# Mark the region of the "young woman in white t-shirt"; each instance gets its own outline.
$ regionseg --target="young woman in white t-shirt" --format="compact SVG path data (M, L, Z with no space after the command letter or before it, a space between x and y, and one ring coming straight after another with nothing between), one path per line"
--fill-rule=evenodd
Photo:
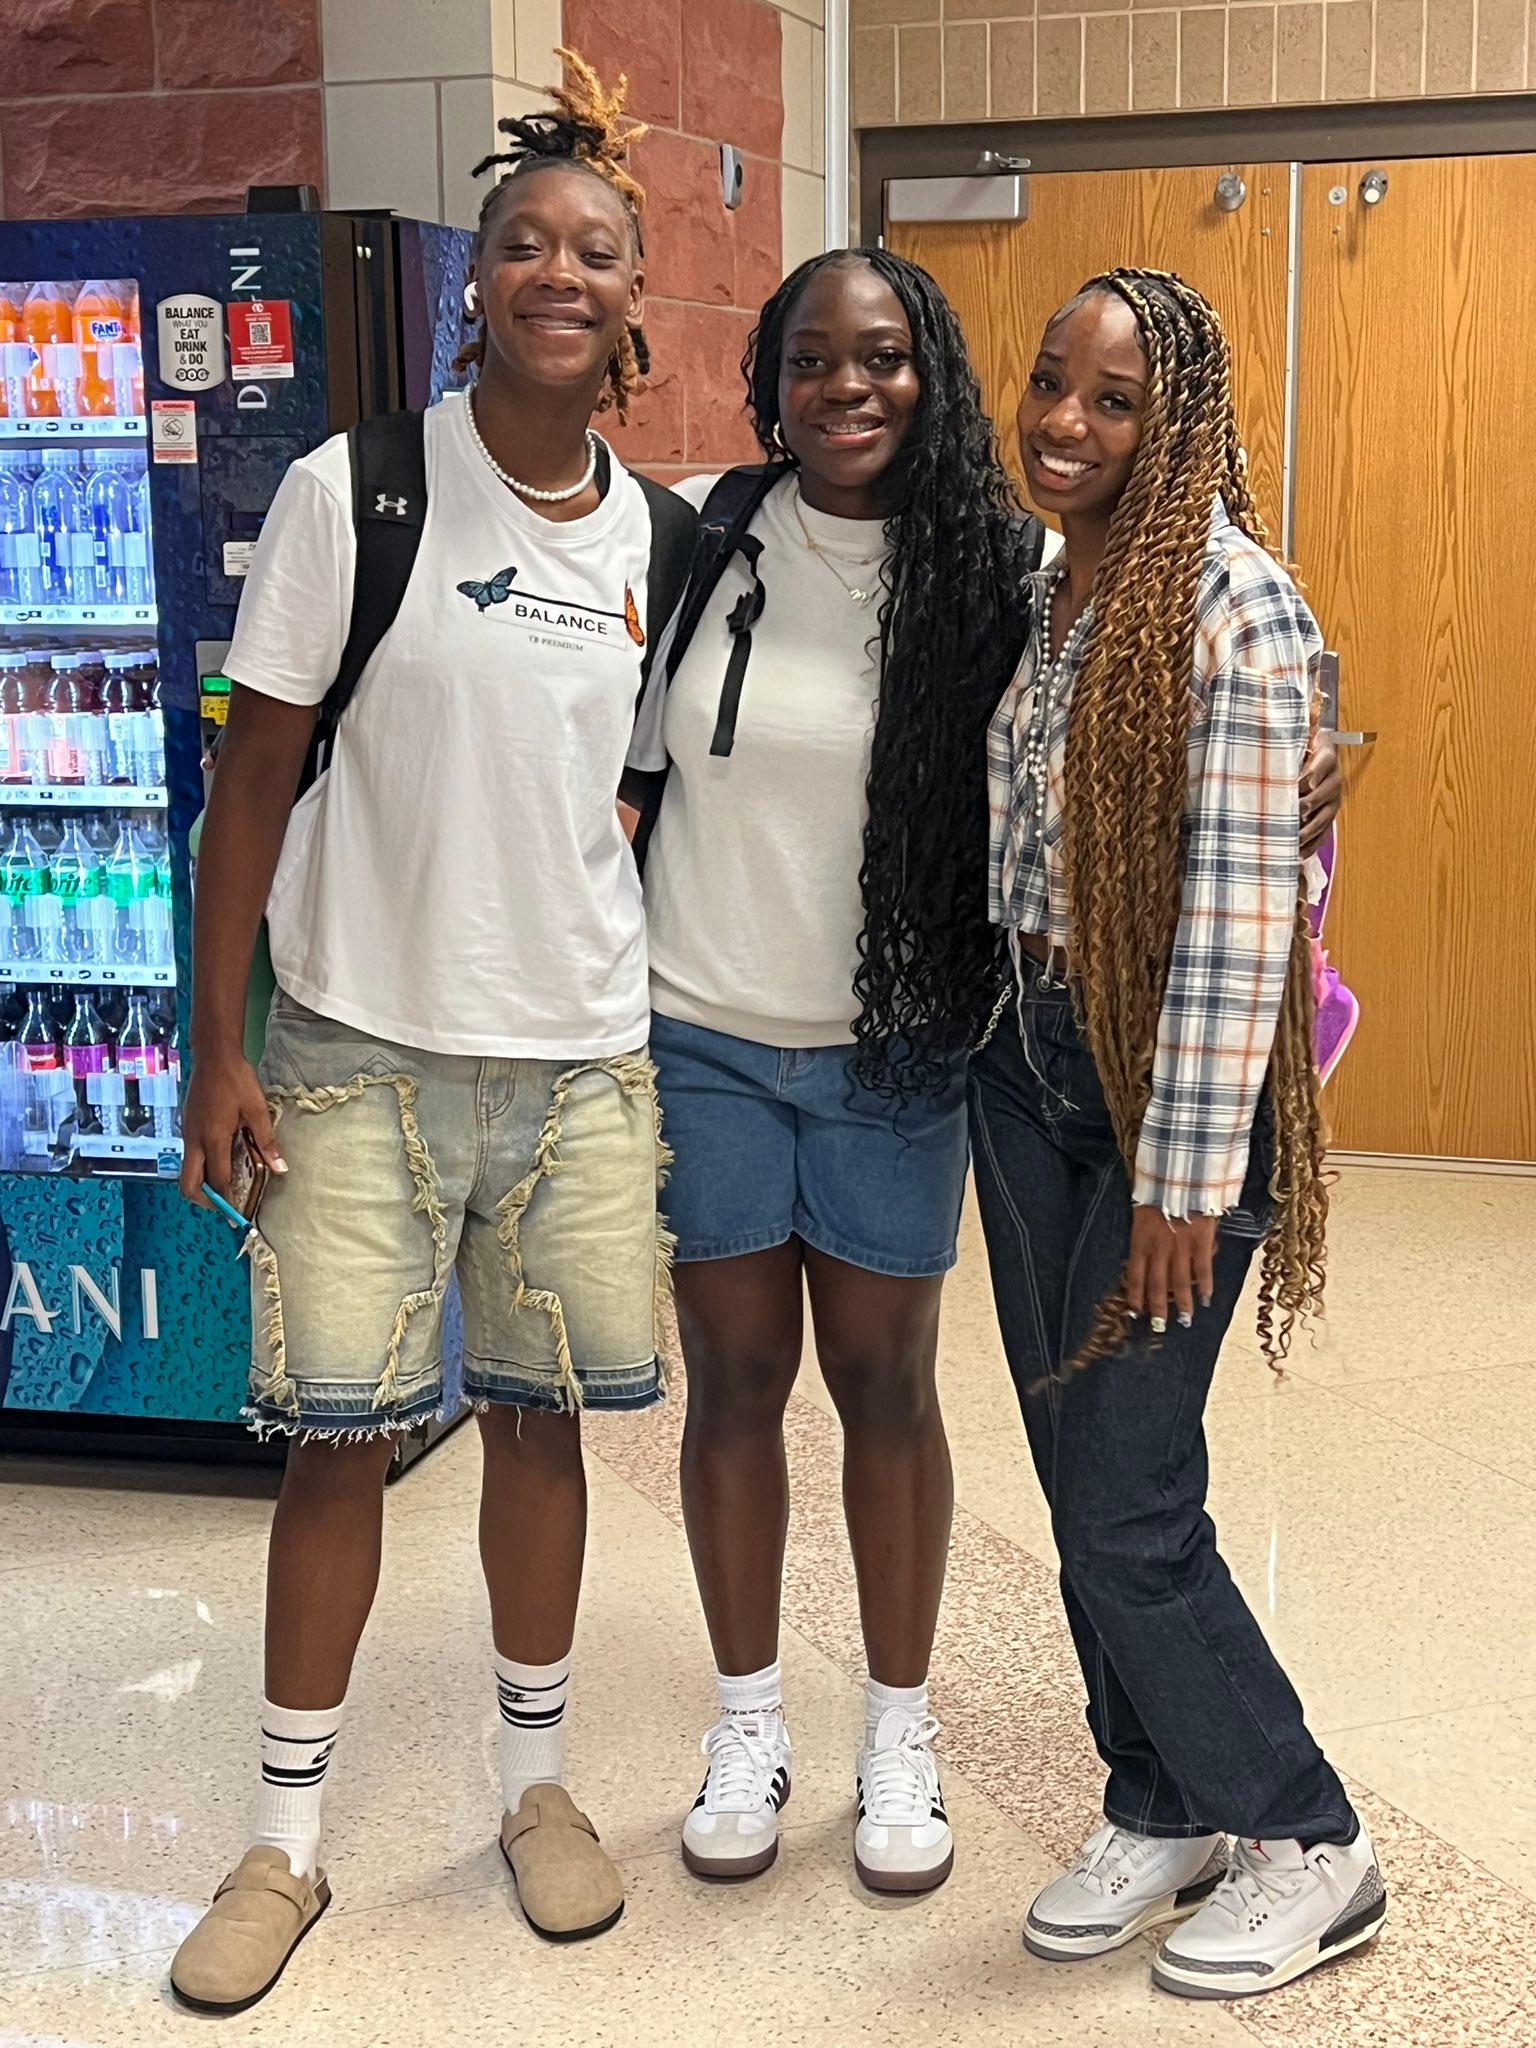
M397 1439L443 1402L442 1303L456 1272L464 1311L463 1395L477 1407L485 1459L479 1537L494 1632L505 1853L528 1919L555 1939L598 1933L622 1912L622 1881L561 1784L563 1716L586 1528L579 1408L643 1408L657 1399L658 1147L641 892L614 802L638 693L651 522L645 494L588 426L605 393L624 411L639 365L643 267L619 106L578 63L554 114L501 123L512 144L483 210L465 302L477 381L424 416L427 514L405 599L340 722L326 771L289 814L298 777L348 629L355 555L347 442L339 436L289 469L262 532L226 665L236 687L201 848L184 1193L230 1189L233 1152L250 1140L273 1176L251 1241L255 1329L248 1416L291 1440L269 1551L261 1785L254 1842L174 1961L171 1981L187 2003L227 2012L262 1997L331 1896L318 1857L321 1788L379 1570L384 1475ZM277 986L260 1079L242 1056L246 979L265 905ZM424 1784L423 1807L453 1799Z
M746 1878L773 1862L792 1766L777 1654L788 1499L782 1419L801 1362L803 1300L808 1292L819 1362L844 1430L844 1496L869 1667L854 1849L857 1873L873 1890L915 1893L942 1883L953 1863L926 1689L953 1507L950 1460L934 1384L940 1290L952 1261L968 1162L964 1070L1010 982L988 922L986 727L1028 637L1026 578L1044 537L1014 501L953 312L927 273L886 251L834 252L799 269L765 307L747 364L750 410L765 453L780 470L750 529L764 596L738 701L724 678L753 578L739 556L727 570L668 689L654 675L630 764L668 774L645 866L654 1015L651 1040L675 1162L666 1193L689 1394L681 1476L687 1529L717 1665L720 1718L704 1738L707 1777L683 1829L684 1860L702 1877ZM681 487L700 506L714 478Z

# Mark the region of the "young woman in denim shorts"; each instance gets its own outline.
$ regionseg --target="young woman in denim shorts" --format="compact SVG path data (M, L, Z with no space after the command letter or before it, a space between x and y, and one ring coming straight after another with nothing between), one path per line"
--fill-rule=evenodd
M1020 994L971 1074L978 1188L1004 1340L1060 1554L1062 1594L1088 1692L1088 1721L1107 1771L1103 1826L1028 1912L1024 1940L1038 1955L1066 1962L1097 1957L1164 1926L1153 1980L1187 1997L1264 1993L1375 1937L1387 1903L1372 1844L1304 1720L1300 1701L1221 1559L1205 1501L1208 1473L1202 1415L1216 1362L1260 1242L1259 1330L1272 1357L1321 1298L1327 1202L1313 1037L1313 973L1297 853L1304 832L1295 779L1307 742L1323 638L1293 583L1268 551L1239 450L1226 339L1211 306L1176 277L1125 270L1091 282L1048 326L1018 416L1030 495L1063 521L1065 556L1035 583L1031 640L990 729L993 916L1015 945Z
M844 1497L869 1664L853 1855L862 1881L876 1891L924 1891L944 1882L953 1862L926 1688L952 1513L951 1464L934 1386L941 1278L952 1263L968 1162L964 1069L1007 984L986 912L985 731L1028 629L1027 573L1042 536L1012 498L954 315L928 275L887 251L836 252L800 268L765 307L747 364L750 413L777 478L750 526L764 598L737 704L725 679L751 576L739 557L726 572L667 690L654 675L631 763L668 776L646 863L655 1057L674 1164L667 1195L689 1395L681 1477L687 1528L716 1660L720 1717L703 1739L708 1774L682 1832L684 1860L701 1877L746 1878L773 1863L793 1766L777 1655L788 1503L782 1420L802 1355L802 1301L808 1293L820 1366L844 1428ZM701 506L714 479L682 487Z
M251 1241L255 1337L248 1416L291 1442L269 1553L260 1793L253 1844L175 1960L171 1981L187 2002L227 2012L262 1996L331 1896L318 1860L321 1788L379 1571L384 1474L397 1438L443 1403L442 1303L456 1272L464 1311L463 1395L477 1408L485 1458L479 1534L496 1650L504 1852L538 1931L566 1940L610 1926L623 1908L620 1879L561 1783L563 1713L586 1530L580 1409L641 1409L657 1400L658 1140L640 887L614 802L639 686L638 608L653 538L645 495L587 426L605 393L624 411L635 384L643 282L636 210L616 104L579 64L555 114L502 123L512 147L483 211L465 303L477 382L426 414L427 514L405 599L341 720L327 770L289 814L295 784L346 635L355 555L347 443L338 437L292 466L266 519L226 665L237 686L201 849L185 1193L230 1186L232 1150L248 1131L274 1175ZM265 903L277 986L260 1080L241 1055L246 975Z

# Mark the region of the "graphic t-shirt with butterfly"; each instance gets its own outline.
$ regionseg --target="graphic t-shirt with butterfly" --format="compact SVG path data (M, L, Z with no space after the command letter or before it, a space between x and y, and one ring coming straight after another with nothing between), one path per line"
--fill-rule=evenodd
M426 414L428 513L407 594L342 719L329 770L293 811L268 908L278 983L303 1005L385 1040L450 1054L539 1059L606 1057L642 1046L649 1027L641 892L614 805L639 687L651 521L642 491L615 458L604 502L585 518L558 525L528 508L489 471L471 441L460 398L450 397ZM346 441L338 436L289 468L255 550L226 667L238 684L293 704L319 704L335 675L349 622L355 554Z

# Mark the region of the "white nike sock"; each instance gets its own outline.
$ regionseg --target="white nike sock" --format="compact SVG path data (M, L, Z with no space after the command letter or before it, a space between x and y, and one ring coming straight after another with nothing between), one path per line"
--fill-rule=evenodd
M504 1806L515 1816L525 1792L532 1784L562 1782L564 1755L564 1717L570 1670L570 1656L550 1665L525 1665L496 1653L494 1659L500 1719L498 1758Z
M317 1870L324 1780L341 1721L343 1705L321 1710L287 1709L263 1699L261 1723L261 1778L254 1843L283 1849L296 1875L313 1877Z
M881 1719L889 1709L898 1708L904 1710L915 1723L929 1713L927 1683L926 1678L919 1686L905 1688L886 1686L870 1677L866 1679L865 1698L865 1747L874 1748Z
M781 1664L776 1661L757 1672L739 1676L730 1675L717 1671L716 1680L722 1716L726 1718L749 1717L783 1712Z

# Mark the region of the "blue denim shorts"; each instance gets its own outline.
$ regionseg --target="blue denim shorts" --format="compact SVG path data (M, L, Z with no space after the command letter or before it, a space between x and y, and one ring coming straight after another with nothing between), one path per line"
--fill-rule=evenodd
M698 1262L761 1251L798 1237L816 1250L868 1271L899 1277L933 1276L952 1267L969 1159L965 1094L966 1055L958 1055L942 1092L898 1105L854 1080L850 1045L793 1050L769 1047L655 1014L651 1042L668 1142L676 1156L663 1198L679 1261Z

